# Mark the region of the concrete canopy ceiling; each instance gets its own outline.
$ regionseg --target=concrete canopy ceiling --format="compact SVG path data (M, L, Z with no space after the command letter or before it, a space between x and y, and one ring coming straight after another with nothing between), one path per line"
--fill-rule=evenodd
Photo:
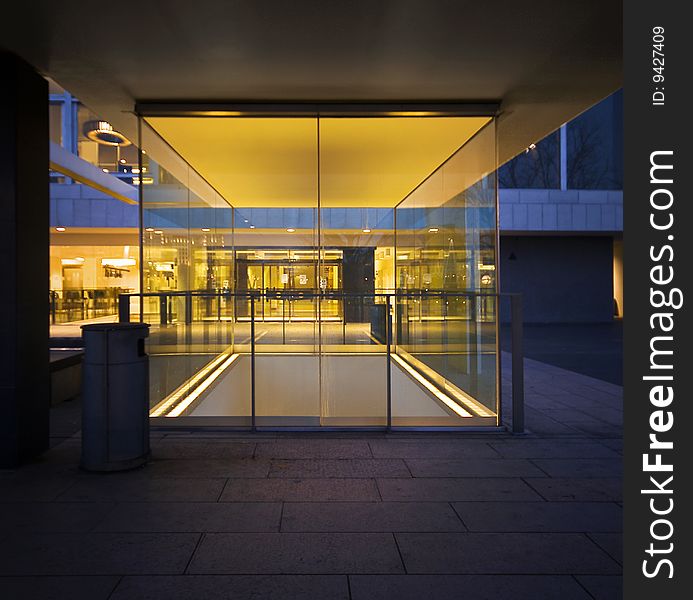
M92 110L108 120L129 137L136 140L136 119L132 112L136 101L407 101L502 102L499 123L499 159L503 162L621 86L621 2L617 0L494 0L351 0L343 3L320 0L247 0L96 3L84 0L12 2L0 20L0 45L18 54L81 99Z
M319 193L321 207L393 207L491 119L487 117L320 118L236 118L150 117L146 121L234 207L316 207Z

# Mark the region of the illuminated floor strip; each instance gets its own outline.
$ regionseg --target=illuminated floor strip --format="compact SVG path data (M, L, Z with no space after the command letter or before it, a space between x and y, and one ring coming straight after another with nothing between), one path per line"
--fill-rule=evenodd
M233 354L230 356L190 394L186 398L176 405L174 409L169 412L164 416L168 417L179 417L190 405L196 399L234 362L239 358L240 354Z
M467 418L474 416L445 394L432 384L417 371L396 354L392 354L391 359L395 361L411 376L437 398L460 417Z
M225 370L238 358L239 354L230 354L224 352L201 369L191 378L152 409L149 416L154 417L166 416L167 417L178 416ZM269 332L265 331L256 336L256 342ZM243 345L250 341L250 336L238 344ZM182 409L178 410L180 405L184 405ZM210 381L206 379L209 375Z

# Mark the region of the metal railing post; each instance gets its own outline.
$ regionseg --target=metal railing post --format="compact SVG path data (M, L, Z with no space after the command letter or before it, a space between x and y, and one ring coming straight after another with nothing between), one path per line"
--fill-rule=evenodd
M166 326L168 322L168 301L167 303L168 298L165 294L161 294L159 297L160 322L160 325Z
M511 295L511 326L512 348L512 429L513 433L524 433L525 428L524 397L523 342L523 322L522 299L521 295L517 294Z
M254 433L256 430L256 400L255 395L256 391L255 380L255 301L254 294L251 293L250 297L251 305L250 337L251 339L251 428Z
M387 396L387 429L391 431L392 425L392 402L391 365L392 326L390 311L390 303L391 295L386 295L386 302L385 319L387 356L386 361L386 366L387 372L386 376Z
M130 323L130 296L122 294L118 296L118 318L120 323Z
M186 325L190 325L192 322L192 312L193 314L192 305L192 294L189 290L188 292L186 292L184 300L185 322Z

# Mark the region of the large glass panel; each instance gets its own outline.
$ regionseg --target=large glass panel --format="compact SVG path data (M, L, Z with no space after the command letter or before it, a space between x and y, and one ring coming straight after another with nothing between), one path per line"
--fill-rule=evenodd
M419 380L421 375L436 388L426 390L435 401L430 414L413 414L412 400L403 394L399 400L393 396L393 424L468 425L494 421L497 414L496 295L496 217L495 138L494 123L489 123L399 204L396 210L396 277L398 289L395 325L397 348L395 362L407 376Z
M233 252L231 208L216 191L143 121L141 128L143 149L140 178L142 205L143 267L142 302L130 309L151 325L147 344L150 357L150 403L152 416L186 416L194 413L206 395L202 393L216 377L214 373L233 364L226 359L233 355L233 304L230 300L233 276Z

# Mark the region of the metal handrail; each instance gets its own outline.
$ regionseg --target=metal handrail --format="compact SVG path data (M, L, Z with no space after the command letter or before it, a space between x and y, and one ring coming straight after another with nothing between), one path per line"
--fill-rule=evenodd
M353 292L312 290L308 291L282 290L267 292L267 290L246 290L242 291L220 290L195 290L185 291L172 290L166 291L120 294L118 298L119 322L130 322L130 298L159 298L161 325L168 325L168 298L181 297L186 299L185 312L185 324L192 323L192 297L248 299L251 304L251 329L254 330L256 318L256 301L263 298L299 299L384 298L388 306L395 300L403 298L447 298L451 297L472 298L494 297L498 300L509 297L511 308L511 365L512 433L525 433L524 388L523 327L522 295L518 293L496 293L467 290L458 291L436 290L415 291L405 290L397 290L393 292ZM391 319L386 319L386 341L388 360L390 360L390 348L393 343L392 326ZM391 385L388 367L388 428L391 428ZM502 386L498 385L499 409L502 403ZM498 368L500 377L500 339L498 335ZM255 427L254 409L252 413L253 430ZM251 331L251 342L254 343L254 333Z

